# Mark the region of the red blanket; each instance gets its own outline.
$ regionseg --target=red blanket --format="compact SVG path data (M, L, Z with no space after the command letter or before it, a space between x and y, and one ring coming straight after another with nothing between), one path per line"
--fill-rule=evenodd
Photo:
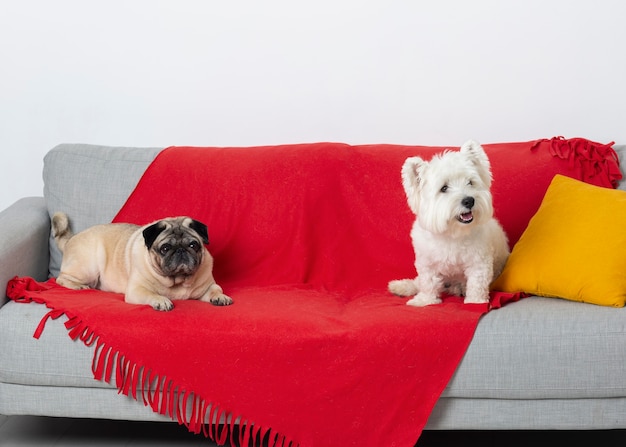
M255 445L263 438L271 445L314 446L415 445L429 415L468 346L481 315L488 311L488 305L463 305L459 298L449 297L440 305L416 309L385 291L388 280L415 275L409 233L412 220L399 179L399 169L407 155L421 154L427 157L442 149L402 146L322 144L250 148L168 148L150 166L115 220L141 224L167 216L188 214L208 224L211 251L215 259L215 277L236 303L225 308L194 301L176 301L174 310L165 314L144 306L126 305L121 295L93 291L67 291L52 280L40 284L26 278L12 280L7 293L14 300L43 302L52 309L49 317L69 316L70 336L96 346L93 366L96 379L114 381L117 388L189 427L223 443L237 421L241 445ZM503 182L524 163L511 160L514 155L546 162L544 172L578 170L590 180L611 185L615 178L610 147L591 144L593 156L606 149L603 159L589 164L595 168L579 170L581 157L549 153L555 139L510 146L487 146L494 168L494 199L498 213L508 206L516 224L504 227L516 241L520 218L528 221L542 197L520 201L515 195L507 202L497 189L512 191L514 187ZM495 294L492 308L517 297ZM217 423L223 417L232 422L220 431ZM515 193L522 196L532 184L522 184Z

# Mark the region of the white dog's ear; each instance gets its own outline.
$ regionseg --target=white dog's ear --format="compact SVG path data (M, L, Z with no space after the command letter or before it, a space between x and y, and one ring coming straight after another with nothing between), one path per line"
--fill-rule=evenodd
M468 157L477 169L483 183L488 187L490 187L492 180L492 178L489 160L482 146L474 140L468 140L461 146L460 151L463 154Z
M419 207L419 190L421 186L423 176L423 172L428 163L421 158L416 156L407 158L403 164L401 172L402 182L407 198L410 209L417 215Z

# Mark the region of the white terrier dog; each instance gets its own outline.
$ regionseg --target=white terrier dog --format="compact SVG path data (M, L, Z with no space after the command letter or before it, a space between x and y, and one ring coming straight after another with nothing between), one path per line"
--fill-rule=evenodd
M389 283L389 291L400 296L415 296L406 303L413 306L423 306L440 303L442 292L464 297L464 303L487 303L489 299L489 285L500 274L509 254L507 238L501 226L493 216L492 197L490 191L492 179L489 160L483 148L475 141L468 141L456 152L447 151L428 162L419 157L409 157L402 166L402 182L410 208L417 217L410 232L415 252L415 265L418 275L415 279L394 280Z

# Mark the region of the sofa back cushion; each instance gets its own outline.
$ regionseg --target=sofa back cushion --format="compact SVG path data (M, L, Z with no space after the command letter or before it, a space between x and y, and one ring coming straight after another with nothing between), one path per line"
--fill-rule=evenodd
M619 159L620 166L623 173L626 167L626 145L614 145L613 148L617 154ZM618 183L617 189L626 191L626 173Z
M70 218L73 231L78 232L93 225L110 222L123 204L146 168L162 148L140 148L103 146L83 144L60 144L49 151L44 158L43 176L44 184L44 195L50 216L58 211L66 212ZM56 277L60 269L61 255L52 237L50 237L50 275Z
M400 168L407 156L419 155L427 159L446 148L440 147L390 145L381 144L352 146L338 143L321 143L306 145L289 145L260 148L220 148L226 158L225 163L240 194L239 198L220 211L224 217L247 201L265 207L265 218L271 221L277 218L276 210L286 195L304 191L299 209L311 212L311 220L301 230L305 233L326 232L329 237L357 247L352 257L366 253L372 264L368 266L369 272L394 271L397 277L414 275L413 254L409 234L414 217L408 208L400 180ZM508 234L511 246L516 242L539 205L554 174L558 173L585 180L593 184L608 186L615 180L615 164L610 153L597 154L605 146L577 139L569 140L554 139L517 143L484 144L491 161L494 178L492 191L496 213ZM163 148L116 147L78 144L62 144L49 151L44 160L44 193L50 215L57 211L64 211L70 216L73 230L77 232L96 224L111 222L130 194L146 169ZM590 176L590 171L581 168L581 158L568 153L554 154L550 149L555 145L569 148L575 141L584 153L591 146L592 160L598 170ZM262 178L286 184L286 171L293 181L284 191L283 197L264 196L262 190L253 185ZM50 276L58 276L61 255L51 237L50 242ZM361 205L359 213L348 213L345 207L336 209L329 215L328 200L339 198L354 206ZM242 249L250 233L232 235L226 242ZM348 263L332 266L327 266L340 276L351 270ZM215 249L220 235L214 232L219 223L207 222L214 239L210 248ZM257 249L260 256L273 255L271 241ZM320 216L333 216L333 229L320 226ZM626 162L626 146L614 146L622 162ZM245 159L245 163L230 162L234 150ZM322 261L337 255L331 250L321 256ZM197 197L205 197L207 191L193 191ZM216 185L215 195L228 186ZM626 180L622 179L618 186L626 191ZM155 195L154 202L170 203ZM271 235L258 235L260 242ZM244 216L236 226L251 216ZM295 147L302 149L291 153Z
M353 146L337 143L309 144L240 148L174 147L161 151L115 220L143 224L168 216L187 214L208 224L211 251L216 259L216 279L223 282L232 281L244 286L307 283L333 290L384 288L390 279L414 276L414 255L409 235L414 216L409 210L400 180L400 169L407 156L419 155L427 159L446 148L390 145L367 145ZM615 153L609 146L580 139L568 140L557 138L521 143L486 144L485 148L491 160L494 180L492 189L496 213L509 237L511 245L515 243L536 211L554 174L564 174L606 187L613 187L621 177Z
M493 175L492 192L495 216L501 223L509 239L509 243L511 247L515 244L525 229L528 222L537 210L552 179L557 174L565 175L598 186L613 188L619 186L624 179L619 167L618 156L610 144L603 144L580 138L565 139L561 137L524 142L513 142L489 144L482 144L490 160ZM404 156L419 155L429 160L436 153L441 152L444 148L436 147L386 145L359 146L369 151L386 150L399 152Z

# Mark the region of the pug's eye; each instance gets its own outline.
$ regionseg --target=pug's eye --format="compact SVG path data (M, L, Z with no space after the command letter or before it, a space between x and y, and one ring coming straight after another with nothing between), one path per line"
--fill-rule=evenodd
M198 251L200 250L200 245L197 241L193 241L189 243L188 247L197 252Z
M160 254L163 255L167 254L171 249L173 247L169 244L163 244L159 249Z

